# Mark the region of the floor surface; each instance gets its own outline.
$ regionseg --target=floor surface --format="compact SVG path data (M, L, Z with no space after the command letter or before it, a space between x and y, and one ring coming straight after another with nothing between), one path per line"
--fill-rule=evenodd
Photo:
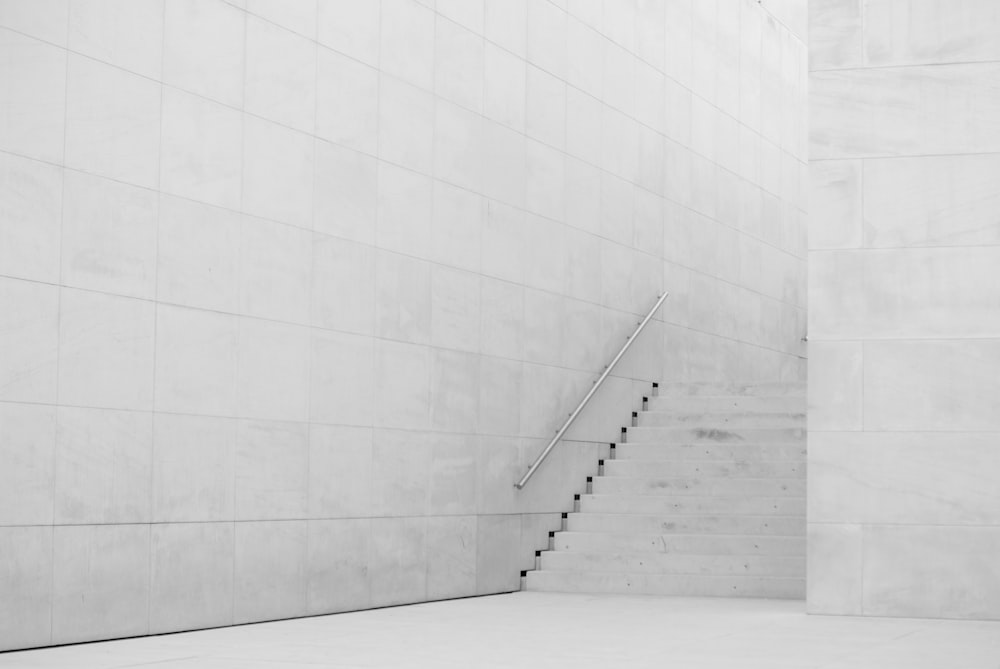
M84 669L140 667L151 669L282 669L424 667L488 668L493 667L656 668L935 669L1000 669L1000 622L981 622L805 616L802 602L790 601L558 594L528 592L109 642L0 654L0 668L63 668Z

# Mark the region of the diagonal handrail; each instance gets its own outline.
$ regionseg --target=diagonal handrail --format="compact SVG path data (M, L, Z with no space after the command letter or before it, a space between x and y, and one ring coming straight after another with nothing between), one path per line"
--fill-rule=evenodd
M537 458L522 478L515 484L515 488L522 489L527 482L550 453L576 419L611 372L665 300L669 293L665 291L657 300L655 304L636 328L633 333L626 338L626 342L613 359L605 368L602 374L556 434Z

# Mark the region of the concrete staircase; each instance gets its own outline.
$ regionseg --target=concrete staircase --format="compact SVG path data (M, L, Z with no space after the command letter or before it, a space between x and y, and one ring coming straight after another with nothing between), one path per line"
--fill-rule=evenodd
M539 591L787 598L805 598L805 446L805 385L776 384L677 384L654 388L655 395L645 399L642 412L633 413L633 426L622 430L622 443L613 445L611 459L602 461L598 476L588 481L588 494L578 495L574 513L564 514L564 530L550 534L550 550L537 553L536 570L526 573L525 589Z

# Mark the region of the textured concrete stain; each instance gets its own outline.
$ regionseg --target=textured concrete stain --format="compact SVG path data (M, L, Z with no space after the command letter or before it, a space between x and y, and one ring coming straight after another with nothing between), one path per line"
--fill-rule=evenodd
M735 433L726 430L699 428L693 430L696 437L701 438L711 439L715 441L724 441L737 439L742 441L742 437Z

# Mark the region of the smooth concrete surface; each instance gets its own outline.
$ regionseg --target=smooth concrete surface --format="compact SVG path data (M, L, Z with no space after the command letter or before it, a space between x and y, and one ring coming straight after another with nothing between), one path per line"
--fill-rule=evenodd
M249 669L435 667L634 667L840 669L994 669L1000 662L1000 622L988 622L813 616L804 615L802 602L607 595L602 596L525 592L154 637L0 654L0 667L11 669L156 667L166 669Z
M796 0L567 2L543 0L106 0L2 0L0 7L0 472L0 648L33 646L510 590L558 520L653 380L802 382L805 371L806 50L804 4ZM672 295L530 487L516 493L516 482L663 289Z
M990 0L816 0L810 3L810 129L811 209L809 251L809 611L823 613L1000 619L1000 572L986 556L995 551L1000 522L996 512L995 483L1000 477L1000 335L996 204L1000 194L1000 8Z

